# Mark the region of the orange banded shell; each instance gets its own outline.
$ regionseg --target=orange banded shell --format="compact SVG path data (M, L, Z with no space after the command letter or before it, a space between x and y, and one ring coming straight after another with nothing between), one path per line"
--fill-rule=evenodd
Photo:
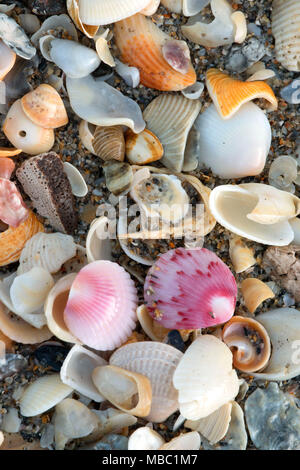
M25 245L28 240L34 235L39 232L44 232L44 226L40 223L35 215L32 211L29 211L29 217L21 224L17 228L10 227L5 231L0 234L0 266L5 266L9 264L19 260L21 252Z
M124 161L125 153L125 141L122 126L115 125L117 126L106 126L108 127L97 126L92 143L96 155L105 161L114 160L120 161Z

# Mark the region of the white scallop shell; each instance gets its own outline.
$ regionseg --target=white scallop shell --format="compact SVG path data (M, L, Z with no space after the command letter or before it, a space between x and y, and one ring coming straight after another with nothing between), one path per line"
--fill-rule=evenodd
M116 22L131 16L145 8L149 4L149 0L80 0L79 7L81 21L88 25L104 25Z
M70 351L64 361L60 373L60 375L62 382L70 386L85 396L97 402L105 401L102 395L100 395L91 378L92 373L95 368L99 366L106 365L107 363L103 358L95 354L89 350L79 345L74 345Z
M272 30L275 40L275 51L277 60L287 69L291 71L298 72L300 71L300 38L299 34L300 12L300 4L298 0L274 0L272 3L273 10L272 17Z
M17 273L22 274L30 270L34 267L39 267L43 268L50 273L55 273L59 271L64 263L75 256L77 248L72 236L60 233L45 233L39 232L32 237L31 239L27 241L23 249L19 260L20 264Z
M48 375L38 378L25 389L20 400L20 411L23 416L28 417L36 416L50 409L56 405L69 395L72 391L72 388L62 383L59 374L55 374L51 375Z
M199 420L194 421L188 420L185 423L185 427L198 432L204 437L212 444L219 442L226 434L228 430L231 419L232 405L232 401L222 406L214 412L208 416Z
M183 434L181 434L173 439L167 443L163 444L160 448L160 450L199 450L200 448L201 443L201 439L199 433L195 431L191 432L190 432Z
M108 226L108 220L105 216L94 219L90 226L86 241L87 258L89 263L98 260L111 260L111 242L109 237Z
M141 427L134 431L129 438L128 445L128 450L158 450L165 442L163 438L155 431L146 425L145 427Z
M76 167L68 162L63 163L64 167L64 171L66 174L70 183L72 189L72 193L77 197L84 197L87 195L88 191L88 187L82 175Z

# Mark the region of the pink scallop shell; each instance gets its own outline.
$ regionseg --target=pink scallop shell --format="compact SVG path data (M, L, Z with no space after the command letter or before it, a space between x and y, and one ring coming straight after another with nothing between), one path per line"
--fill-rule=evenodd
M112 350L124 343L135 328L137 300L137 292L134 283L126 271L116 263L101 260L89 264L80 270L73 283L70 291L69 298L64 313L64 320L71 333L84 344L97 350Z
M193 329L204 328L224 323L232 317L236 305L237 287L235 278L229 269L218 256L211 251L203 248L190 250L182 248L178 248L161 255L154 265L149 270L146 279L144 289L144 297L150 315L165 327L172 329Z
M29 214L28 209L24 203L22 197L14 183L5 178L0 178L0 220L12 227L17 227L28 218Z

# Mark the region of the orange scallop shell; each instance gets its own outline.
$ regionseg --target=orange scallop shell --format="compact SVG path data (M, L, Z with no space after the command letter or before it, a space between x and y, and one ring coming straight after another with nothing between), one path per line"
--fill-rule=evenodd
M18 261L22 250L29 239L34 235L39 232L44 232L44 226L40 223L35 215L32 211L29 211L29 217L21 224L17 228L10 227L5 231L0 234L0 266L5 266L16 261Z
M262 81L245 82L232 78L225 73L222 72L217 69L212 68L207 71L206 76L206 84L210 95L220 115L224 119L228 119L234 115L243 104L258 98L262 98L266 100L270 103L269 110L276 110L278 106L277 100L270 86Z
M115 35L116 43L120 51L121 59L131 66L137 67L140 72L140 83L148 87L163 91L179 91L195 83L196 79L196 73L191 63L187 73L183 74L173 69L164 59L162 53L162 46L165 41L171 38L163 32L148 18L140 14L136 14L115 24Z

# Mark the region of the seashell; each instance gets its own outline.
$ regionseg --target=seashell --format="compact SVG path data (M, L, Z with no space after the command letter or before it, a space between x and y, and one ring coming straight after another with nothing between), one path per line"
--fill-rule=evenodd
M97 126L93 136L92 144L95 154L105 161L111 160L124 161L125 155L125 142L123 130L122 126L117 125L115 126L111 126L105 127Z
M290 226L291 226L294 233L294 235L293 244L300 245L300 219L296 217L296 218L291 219L289 220Z
M16 408L10 407L9 407L6 414L4 414L2 422L2 430L8 433L15 433L19 432L21 423L21 420L18 415L18 411Z
M10 289L10 296L15 312L20 316L37 312L43 307L45 300L54 283L52 276L44 269L40 267L33 267L31 270L23 274L17 276L14 280Z
M197 80L197 82L181 91L181 92L185 98L187 98L193 100L199 99L202 94L204 90L204 85L202 82L198 82Z
M115 195L117 196L126 191L128 191L131 186L133 179L133 172L131 167L128 163L111 160L106 162L103 166L103 170L105 175L107 189Z
M115 34L116 44L119 49L122 61L139 69L140 73L141 84L148 87L163 91L179 91L193 84L196 80L196 74L190 59L186 68L187 63L184 59L184 70L189 69L184 74L173 69L164 58L162 49L165 44L171 40L170 36L162 31L148 18L141 14L137 14L115 24ZM174 53L174 46L172 46L172 64L179 63L182 61L182 57L181 48L176 48ZM151 56L151 61L148 60Z
M268 285L258 279L254 278L248 278L243 280L241 284L241 290L244 300L246 306L250 313L254 313L255 311L262 302L268 299L276 297Z
M85 24L81 21L80 17L79 6L79 0L67 0L67 7L69 16L70 16L78 29L85 34L88 38L92 38L96 35L99 28L99 26L98 25L94 26Z
M2 431L0 431L0 447L1 447L4 441L4 435Z
M75 273L69 274L59 279L49 293L45 302L44 309L48 327L55 336L59 339L66 342L80 344L80 341L71 334L66 325L64 319L64 312L68 299L71 287L76 277Z
M95 442L103 436L112 433L118 433L123 429L136 424L138 419L132 415L113 408L108 408L105 410L92 410L99 420L99 424L97 429L89 437L83 440L90 442Z
M252 81L256 81L267 80L276 76L275 72L273 70L269 69L264 69L256 72L247 79L248 82Z
M237 288L234 277L229 269L218 256L208 249L198 249L190 250L183 248L178 248L161 255L148 272L144 287L144 297L149 313L154 319L165 327L173 329L195 329L204 328L222 323L230 319L234 312L236 302Z
M246 18L243 12L239 11L234 11L236 12L232 13L231 18L235 26L236 30L234 38L234 42L240 44L244 42L247 36L247 23Z
M17 188L15 184L7 179L0 177L0 218L2 222L15 228L17 227L27 219L29 215L29 211L24 202L20 193ZM4 159L0 160L3 161Z
M96 402L101 402L106 400L99 394L91 378L93 370L97 367L106 365L107 363L102 357L98 356L89 350L79 345L75 345L69 352L63 363L60 373L61 381L73 388L80 393Z
M0 12L3 13L7 14L9 17L11 13L14 9L16 5L17 4L6 5L2 3L0 5Z
M67 176L71 186L73 195L77 197L84 197L87 195L88 191L88 187L82 175L77 168L73 165L67 162L62 163L64 167L64 171Z
M4 158L0 159L0 178L3 179L7 179L9 180L15 168L15 164L11 159L7 158Z
M125 64L119 60L115 59L116 68L116 72L121 76L127 85L133 88L136 88L140 83L140 73L139 69L135 67L131 67Z
M300 314L297 309L287 308L278 308L280 309L271 310L256 316L256 320L267 330L272 346L272 351L270 359L264 371L254 372L250 374L256 378L271 381L279 381L288 380L299 375L300 372L299 350L300 326L299 322L300 318Z
M62 383L58 374L53 374L40 377L33 382L28 386L27 386L20 399L20 412L22 416L29 417L36 416L47 411L59 403L72 392L72 388Z
M146 129L137 135L129 129L126 133L126 145L125 150L126 156L128 160L131 164L141 165L150 163L161 159L164 153L163 147L159 139L150 130Z
M300 19L300 6L298 0L274 0L272 7L272 33L275 39L275 47L276 59L288 70L296 72L300 72L300 43L298 26Z
M295 182L297 178L298 173L297 166L297 161L293 158L289 156L278 156L272 163L269 170L269 176L268 174L269 184L270 184L278 189L284 190Z
M222 333L222 339L231 350L233 354L233 364L235 368L247 373L257 371L263 369L269 361L271 349L270 339L266 330L259 322L251 318L235 316L230 321L225 324Z
M71 106L76 114L83 119L93 124L100 126L105 126L124 125L129 127L135 132L139 133L144 129L145 125L140 108L136 102L125 96L119 91L110 86L104 82L95 80L91 75L80 79L73 79L68 76L66 82Z
M101 260L93 262L81 269L72 285L66 307L64 311L64 320L71 333L88 346L101 351L114 349L122 344L132 332L135 327L137 299L136 289L130 277L122 267L115 263Z
M182 0L182 3L183 15L189 17L189 16L193 16L197 14L201 11L210 3L211 3L210 0Z
M24 31L17 23L14 19L8 16L4 13L0 13L0 37L5 44L16 54L21 57L28 60L34 57L36 53L36 50L31 43Z
M227 185L219 186L212 191L209 202L210 209L213 215L221 225L236 234L251 240L268 245L283 246L288 244L293 240L294 236L293 230L286 219L293 218L292 211L298 213L298 202L295 196L267 185L252 183L240 185ZM256 219L261 221L259 223L253 220Z
M108 366L104 366L96 367L92 374L92 379L95 385L102 395L115 406L123 411L124 411L139 417L144 417L149 414L151 407L152 393L151 384L148 378L140 374L129 371L115 366L110 365Z
M180 413L188 419L195 420L206 417L218 409L223 405L234 399L238 393L239 387L239 383L236 373L232 368L232 354L229 348L213 335L201 335L189 346L178 365L173 376L173 383L175 387L179 392Z
M72 237L71 236L59 233L47 233L47 234L39 232L30 238L26 243L22 251L19 262L18 273L19 275L29 271L34 267L41 267L51 274L56 273L60 270L63 264L71 258L75 257L77 248Z
M225 119L229 119L246 103L255 99L260 98L267 100L270 104L270 110L275 111L278 106L277 100L270 86L263 81L251 82L244 82L234 79L217 69L211 68L206 73L206 86L216 108L221 118Z
M20 100L23 111L26 115L33 123L46 129L53 128L57 128L66 125L68 122L68 117L62 100L58 92L51 86L47 84L42 84L32 91L28 93Z
M49 151L54 146L54 134L53 129L46 129L35 124L27 117L22 108L21 101L17 100L10 108L3 125L3 131L8 140L17 148L19 148L26 153L33 155L40 153Z
M169 39L164 42L162 46L162 53L163 57L168 64L176 71L182 74L188 73L190 66L191 57L190 56L190 51L188 46L186 42L174 39Z
M239 274L245 271L251 267L256 264L256 260L253 255L253 250L247 247L247 246L240 237L234 236L230 238L229 245L229 252L230 258L234 268L235 272Z
M0 147L0 158L13 157L19 155L22 151L21 149L7 148Z
M210 444L215 444L221 440L226 434L228 430L231 419L232 406L232 402L230 402L225 404L211 414L206 417L199 420L194 421L188 420L185 423L185 427L198 432L210 442Z
M72 233L77 226L77 216L74 199L68 178L64 171L63 163L58 155L53 152L42 154L24 161L17 171L16 175L23 188L24 192L28 195L37 211L41 216L46 217L54 228L59 231L67 233Z
M23 14L18 15L18 19L20 20L20 24L26 33L32 34L36 32L40 27L40 23L39 19L36 15L27 13Z
M157 10L160 4L160 0L150 0L150 1L146 7L142 10L141 9L140 13L147 16L151 16L156 13Z
M181 450L179 451L188 450L198 450L200 449L201 441L200 436L198 432L187 432L189 433L181 434L170 441L169 442L162 445L159 450Z
M42 24L40 28L31 38L31 42L37 47L39 43L40 38L45 35L50 33L54 35L58 32L62 32L64 36L68 37L75 41L78 41L78 36L77 31L73 23L70 18L67 14L62 14L60 15L55 15L51 16L45 20Z
M55 440L55 450L63 450L65 446L70 440L84 437L90 435L98 426L98 418L89 408L82 403L73 399L67 398L56 405L54 418Z
M101 61L97 54L94 50L76 42L68 40L55 38L51 41L50 48L50 55L54 63L65 72L66 76L73 79L79 79L87 76L95 70L97 69ZM70 61L70 56L73 59Z
M176 176L172 175L156 174L144 179L138 180L138 172L137 172L131 186L130 194L132 198L138 205L140 209L145 215L147 217L153 218L158 217L160 220L168 222L176 223L183 219L188 212L189 198L186 192L183 188L180 181Z
M163 340L171 330L166 328L161 325L150 316L147 307L144 305L142 305L137 308L137 317L145 333L154 341L158 342L162 342Z
M157 136L163 146L164 154L161 161L166 167L178 172L182 170L184 162L184 156L188 135L201 108L200 102L195 100L190 100L182 96L166 94L162 94L153 100L144 111L143 116L147 124L147 128Z
M182 0L161 0L161 4L166 8L172 12L177 13L181 13L182 11Z
M0 71L0 80L2 80L14 66L16 59L16 55L1 39L0 41L0 54L1 58Z
M133 15L148 6L150 0L131 0L129 3L125 0L87 0L80 0L79 7L81 20L88 25L104 25L116 22Z
M234 42L235 34L235 25L231 17L233 11L227 0L211 0L210 4L212 12L215 18L212 22L208 24L201 21L202 19L201 14L192 18L181 28L183 35L191 41L206 47L216 47L224 45L230 45Z
M99 260L111 260L111 244L108 230L109 226L109 222L107 217L100 217L95 219L91 224L86 240L87 259L89 263Z
M178 405L177 392L172 383L172 378L176 367L179 361L183 356L181 352L173 347L162 343L154 342L138 342L125 345L114 352L110 358L110 364L114 366L118 366L147 377L150 380L152 389L152 402L150 414L146 418L148 421L161 423L165 421L168 417L178 409Z
M94 155L96 155L93 147L92 143L94 136L94 134L96 127L95 125L91 124L84 120L82 120L79 126L79 136L82 143L87 150Z
M19 343L26 344L36 344L45 341L49 340L52 336L52 332L45 326L41 328L36 328L31 325L20 318L20 317L14 316L13 317L11 313L2 302L0 302L0 331L4 333L7 337Z
M148 451L159 450L161 446L165 443L165 441L160 434L147 426L143 427L140 427L133 432L129 438L128 446L128 450L146 450Z
M110 51L107 40L102 37L100 37L96 40L95 45L96 49L99 59L103 62L111 67L115 67L115 62L113 57Z
M34 235L39 232L43 232L44 228L42 224L37 219L33 212L29 211L29 217L17 227L10 227L5 231L0 234L0 266L5 266L9 264L19 260L22 250L29 239Z

